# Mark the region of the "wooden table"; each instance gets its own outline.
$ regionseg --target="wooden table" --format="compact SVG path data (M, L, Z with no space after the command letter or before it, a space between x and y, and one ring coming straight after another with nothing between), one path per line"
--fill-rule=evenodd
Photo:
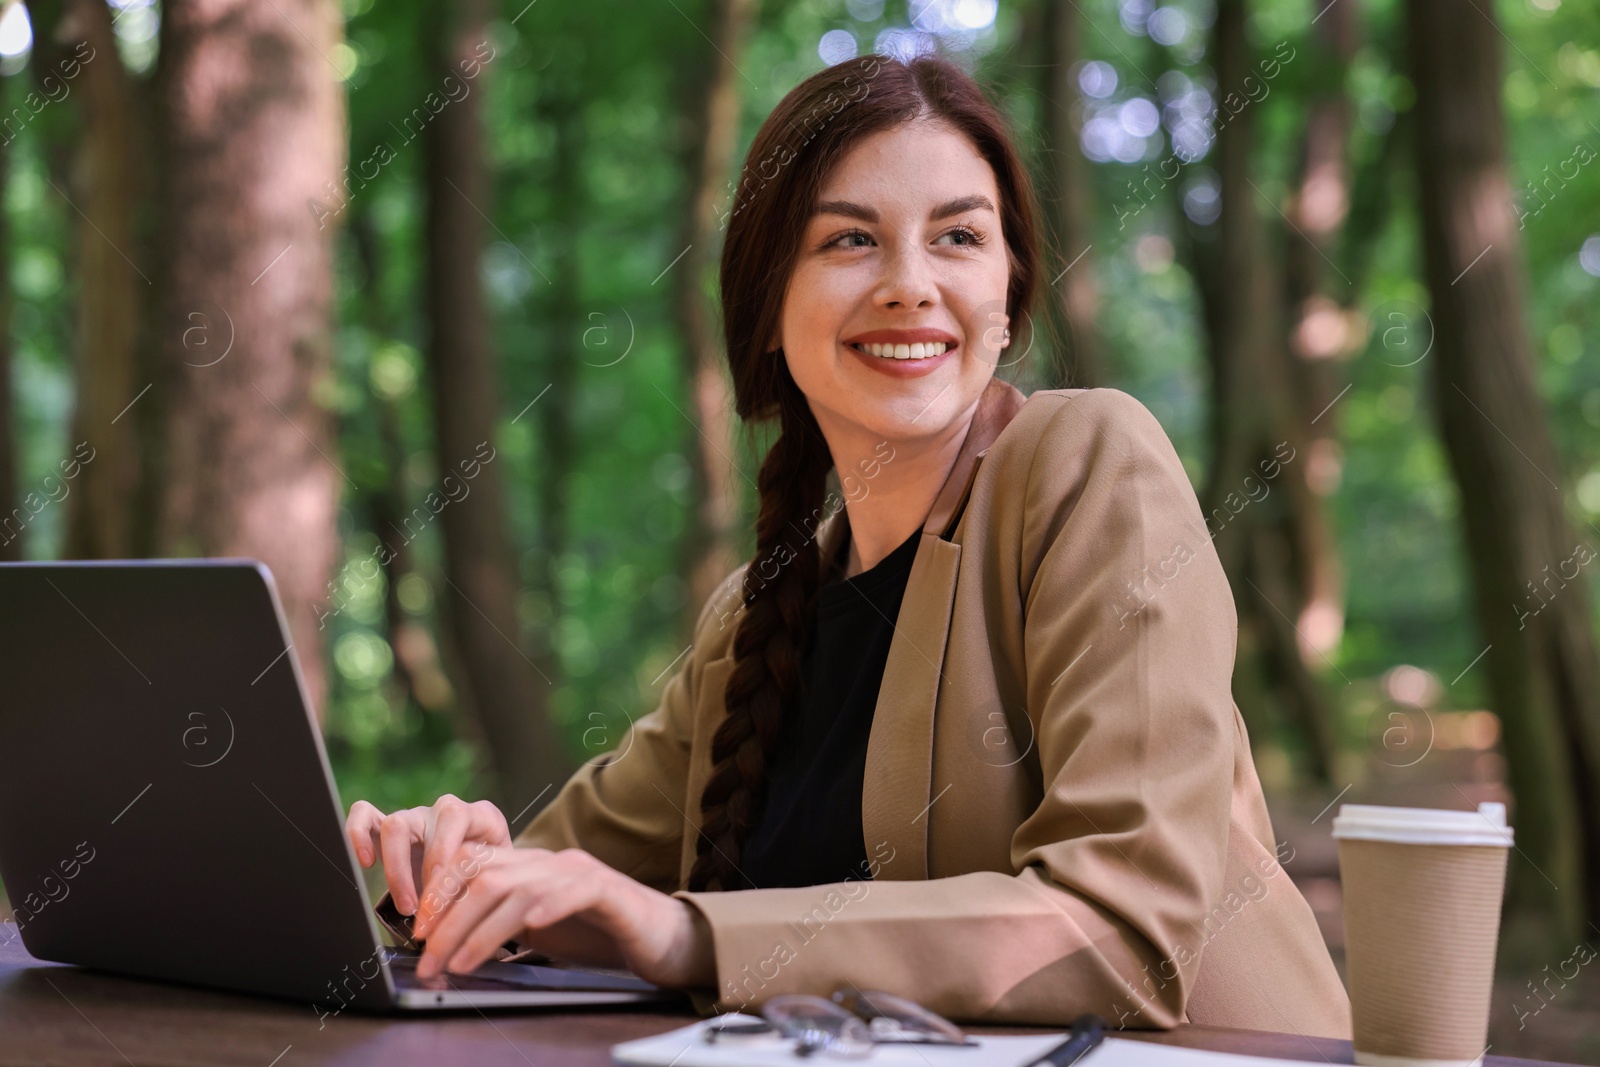
M610 1064L608 1049L613 1043L676 1029L695 1020L695 1015L608 1009L554 1012L452 1014L447 1016L377 1017L349 1013L323 1018L310 1006L126 978L35 960L26 952L12 922L0 923L0 1065L42 1064L182 1067L186 1065L241 1065L245 1067L303 1067L308 1064L385 1067L414 1064L486 1067L599 1067ZM1338 1064L1352 1064L1349 1042L1189 1025L1162 1033L1126 1031L1118 1035L1184 1046ZM1542 1062L1489 1055L1485 1067L1515 1067ZM975 1033L1030 1033L1039 1029L974 1028Z

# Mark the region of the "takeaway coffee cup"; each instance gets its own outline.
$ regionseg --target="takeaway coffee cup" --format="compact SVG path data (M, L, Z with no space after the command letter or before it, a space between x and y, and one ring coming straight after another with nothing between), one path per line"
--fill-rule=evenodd
M1482 803L1475 812L1343 804L1332 828L1338 844L1356 1063L1373 1067L1464 1067L1479 1060L1484 1052L1508 850L1513 840L1502 803Z

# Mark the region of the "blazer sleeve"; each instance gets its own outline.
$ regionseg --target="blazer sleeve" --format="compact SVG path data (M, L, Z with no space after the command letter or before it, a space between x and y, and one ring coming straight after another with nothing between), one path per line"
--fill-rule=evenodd
M955 876L718 893L676 893L703 911L713 932L720 1008L731 1011L785 992L828 993L844 983L906 995L947 1016L978 1022L1062 1025L1091 1010L1120 1026L1165 1028L1181 1022L1199 965L1196 932L1223 889L1234 764L1231 676L1237 633L1232 595L1183 467L1157 420L1135 398L1110 388L1059 396L1030 463L1008 464L996 487L992 506L1012 517L989 520L1021 528L1021 546L994 550L1017 558L1022 614L1021 656L1028 714L1036 735L1043 799L1012 835L1012 872L976 871ZM995 621L989 626L997 654L1013 655L1001 633L1015 627Z
M733 596L743 572L743 566L723 581L700 611L685 662L666 684L659 705L632 724L615 747L580 766L551 802L513 839L514 846L552 849L581 848L617 870L665 893L679 886L680 851L687 818L681 806L686 795L694 727L694 712L704 667L727 646L731 630L720 607Z

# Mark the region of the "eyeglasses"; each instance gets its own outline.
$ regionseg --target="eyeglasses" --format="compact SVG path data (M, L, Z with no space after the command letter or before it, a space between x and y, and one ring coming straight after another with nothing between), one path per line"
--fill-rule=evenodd
M725 1039L769 1035L775 1030L783 1037L794 1041L796 1055L807 1056L820 1052L833 1058L860 1058L871 1054L877 1044L894 1043L957 1045L975 1044L957 1025L914 1002L882 991L862 991L849 986L836 991L830 1000L815 995L787 994L771 997L761 1008L762 1021L712 1023L703 1030L707 1043Z

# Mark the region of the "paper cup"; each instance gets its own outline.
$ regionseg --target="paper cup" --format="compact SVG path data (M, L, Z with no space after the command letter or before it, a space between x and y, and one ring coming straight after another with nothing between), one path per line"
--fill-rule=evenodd
M1356 1064L1372 1067L1466 1067L1481 1060L1485 1047L1501 906L1512 831L1506 826L1504 804L1486 803L1471 811L1343 805L1332 827L1338 843Z

